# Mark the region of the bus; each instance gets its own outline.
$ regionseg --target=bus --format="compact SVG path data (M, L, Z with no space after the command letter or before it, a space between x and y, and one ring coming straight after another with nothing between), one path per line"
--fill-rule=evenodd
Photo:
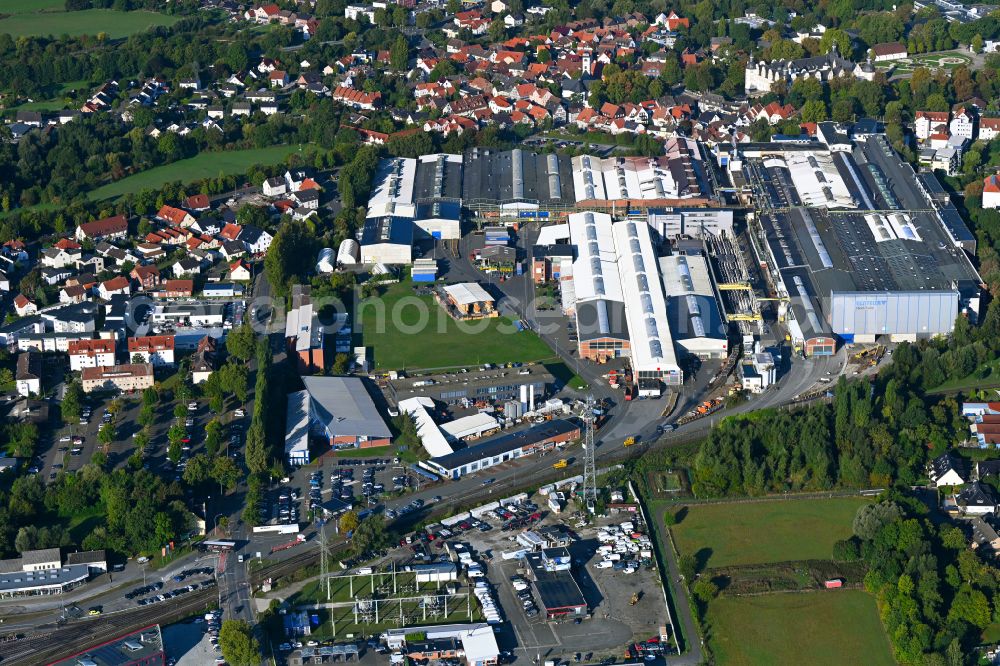
M234 550L236 544L234 541L222 540L206 540L201 544L204 549L213 552L226 552Z

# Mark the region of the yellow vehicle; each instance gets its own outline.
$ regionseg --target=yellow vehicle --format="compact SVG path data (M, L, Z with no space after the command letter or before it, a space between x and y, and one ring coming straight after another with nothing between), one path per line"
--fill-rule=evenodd
M90 608L88 611L88 615L93 616L98 616L102 614L102 610L100 608L94 607L95 608Z
M635 437L631 436L624 440L623 446L626 447L632 446L636 441Z
M553 469L562 469L568 467L568 462L566 458L560 460L553 464Z

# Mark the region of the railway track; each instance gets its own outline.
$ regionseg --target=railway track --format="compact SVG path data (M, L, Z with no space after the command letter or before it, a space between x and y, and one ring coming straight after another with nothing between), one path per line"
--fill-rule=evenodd
M51 623L23 633L24 637L0 644L0 656L4 664L22 664L35 666L50 663L153 624L168 624L185 618L215 605L218 593L216 587L193 592L181 597L142 608L131 609L93 618L83 618L59 625ZM252 572L251 581L256 585L265 579L284 576L318 561L318 549L310 548L281 561Z

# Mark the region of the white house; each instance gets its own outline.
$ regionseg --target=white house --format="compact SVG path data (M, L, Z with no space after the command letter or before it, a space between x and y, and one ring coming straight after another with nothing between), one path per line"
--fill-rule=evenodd
M98 367L111 366L115 364L115 341L111 339L87 339L83 340L72 340L68 342L68 351L70 362L70 369L77 372L86 367Z
M949 486L959 486L965 484L969 479L970 466L965 460L951 453L946 453L931 461L928 465L928 477L936 487Z
M153 335L155 336L135 337L128 339L128 349L130 363L137 356L142 357L141 363L150 363L155 367L170 366L174 365L175 339L173 335Z
M914 126L915 136L920 140L926 140L933 134L937 132L939 127L943 125L947 127L950 117L950 112L917 111Z
M262 193L266 196L278 196L286 194L288 190L285 179L278 177L265 179L262 185Z
M245 225L239 235L238 240L244 243L249 253L256 254L261 254L266 253L273 239L269 233L253 225Z
M1000 207L1000 176L993 174L985 179L984 183L982 201L982 207L995 209Z
M112 296L116 294L131 295L131 289L130 281L123 276L118 276L100 284L98 288L98 294L103 301L110 301Z
M41 357L33 352L25 352L20 354L17 358L15 380L17 393L22 396L27 397L31 395L41 395Z
M949 127L951 135L961 137L970 141L974 139L976 134L975 130L976 122L976 117L972 111L963 107L958 109L955 113L950 122Z

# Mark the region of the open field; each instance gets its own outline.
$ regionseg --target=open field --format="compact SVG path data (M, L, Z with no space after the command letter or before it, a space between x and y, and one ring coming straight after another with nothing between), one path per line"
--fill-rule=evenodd
M859 497L783 500L741 503L725 503L688 506L681 522L670 529L680 554L695 555L703 567L709 568L736 565L799 560L830 560L834 542L851 536L853 518L858 508L870 500ZM655 503L654 510L664 510L664 503Z
M289 155L297 151L294 146L282 145L265 148L201 153L194 157L144 171L98 188L90 192L88 196L92 200L115 198L130 192L134 192L147 188L157 188L168 182L176 181L189 182L205 178L212 178L217 176L243 173L253 164L275 164L281 162Z
M65 34L73 36L106 34L110 38L125 37L158 26L171 26L181 18L148 11L122 11L103 9L89 9L80 11L68 12L50 11L14 14L0 21L0 33L8 33L15 37L26 36L60 36ZM34 0L33 4L48 4L38 0Z
M65 5L64 0L0 0L0 14L18 14L33 13L43 11L62 11Z
M710 631L709 644L717 663L723 666L747 666L797 663L816 665L865 664L869 666L891 666L894 662L888 640L883 633L873 597L863 591L840 590L832 591L733 598L721 596L710 603L707 614Z
M485 363L532 362L554 358L554 353L535 333L528 331L517 332L509 320L503 317L464 324L457 323L429 296L415 296L411 281L406 281L389 287L377 302L362 303L363 345L374 347L375 366L380 369L410 369L473 366Z

